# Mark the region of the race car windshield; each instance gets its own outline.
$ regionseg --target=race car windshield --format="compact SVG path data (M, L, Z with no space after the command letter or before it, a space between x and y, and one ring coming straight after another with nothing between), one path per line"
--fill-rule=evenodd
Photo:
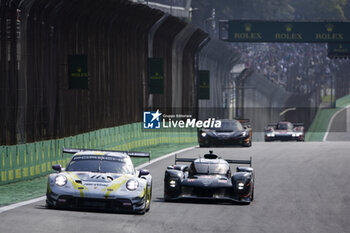
M288 125L286 124L278 124L277 127L277 129L285 130L288 129Z
M240 122L236 121L222 121L221 123L221 127L219 128L210 128L213 130L226 132L237 131L242 131L243 129L242 124L241 126Z
M221 163L220 164L206 163L200 162L202 163L195 163L195 174L201 174L220 175L226 175L229 169L229 167L227 164Z
M110 173L129 174L133 174L133 168L132 164L125 161L121 158L109 156L89 156L83 155L85 156L78 156L74 157L67 167L66 171L85 171L105 173Z

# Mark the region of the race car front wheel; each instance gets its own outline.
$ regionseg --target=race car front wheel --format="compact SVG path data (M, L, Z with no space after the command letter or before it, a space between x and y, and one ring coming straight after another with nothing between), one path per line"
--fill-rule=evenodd
M147 197L147 202L146 203L148 204L146 208L146 212L148 212L150 209L151 204L152 190L152 185L151 185L149 193Z

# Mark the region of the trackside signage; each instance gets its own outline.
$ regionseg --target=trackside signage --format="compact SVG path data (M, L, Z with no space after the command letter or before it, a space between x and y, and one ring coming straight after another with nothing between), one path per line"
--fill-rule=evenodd
M163 94L164 90L164 80L163 63L163 59L161 58L149 58L148 62L149 64L149 94Z
M201 127L210 128L221 128L221 121L217 120L214 118L210 118L206 120L198 120L194 118L190 115L175 114L171 115L161 114L158 109L157 111L150 111L144 112L143 119L143 129L151 129L170 128L203 128Z
M349 57L350 53L350 43L328 43L328 57L333 58Z
M88 60L87 55L69 55L68 58L68 65L69 85L69 89L88 89Z
M333 42L341 43L350 42L350 22L312 22L278 21L267 21L245 20L231 20L229 21L220 21L220 39L233 42L280 42L323 43L329 43Z
M199 96L198 97L199 99L206 100L210 99L210 74L209 70L199 70L198 73L199 78L198 93Z

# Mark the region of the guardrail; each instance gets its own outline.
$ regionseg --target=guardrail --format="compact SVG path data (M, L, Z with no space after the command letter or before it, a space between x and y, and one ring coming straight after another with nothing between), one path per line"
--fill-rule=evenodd
M193 129L180 130L176 129L171 130L167 129L143 130L141 122L117 127L103 129L65 138L54 140L49 140L25 144L8 146L0 146L0 185L13 182L35 178L50 173L52 164L61 164L64 168L70 160L71 156L63 156L62 151L62 147L73 148L93 148L102 149L125 150L133 150L163 144L168 144L193 143L197 142L197 131Z

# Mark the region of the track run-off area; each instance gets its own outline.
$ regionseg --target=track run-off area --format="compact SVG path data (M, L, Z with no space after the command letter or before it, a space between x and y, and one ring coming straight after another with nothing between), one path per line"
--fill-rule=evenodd
M144 215L83 211L53 210L45 208L45 201L40 201L0 213L0 233L34 232L39 233L45 233L49 232L62 233L70 232L79 233L152 232L256 232L280 233L285 232L346 233L350 228L350 153L350 142L255 142L251 148L232 147L228 148L196 148L177 154L182 157L197 157L204 154L210 149L222 157L229 159L247 159L252 155L255 172L255 200L249 205L241 205L224 203L186 202L163 202L163 186L164 172L167 166L174 163L174 155L161 160L144 167L150 170L153 177L153 192L151 210Z

